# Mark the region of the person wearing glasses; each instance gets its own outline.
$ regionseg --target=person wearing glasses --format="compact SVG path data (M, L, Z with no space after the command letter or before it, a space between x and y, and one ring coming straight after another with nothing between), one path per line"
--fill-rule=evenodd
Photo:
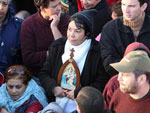
M21 65L15 65L7 68L6 73L6 83L3 84L0 88L0 112L3 113L36 113L44 108L48 103L47 104L47 99L44 93L44 91L32 78L33 75L32 74L27 68Z

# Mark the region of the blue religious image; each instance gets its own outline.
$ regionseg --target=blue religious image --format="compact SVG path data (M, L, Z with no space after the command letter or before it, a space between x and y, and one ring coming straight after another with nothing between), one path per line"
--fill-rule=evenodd
M74 90L76 87L76 73L74 68L72 64L70 63L65 69L62 75L61 83L61 87L65 88L63 89Z

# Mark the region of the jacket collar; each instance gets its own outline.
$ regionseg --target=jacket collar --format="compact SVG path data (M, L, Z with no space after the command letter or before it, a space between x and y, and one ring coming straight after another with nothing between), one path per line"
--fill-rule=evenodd
M149 27L150 22L150 18L146 13L145 17L144 22L140 31L140 34L146 32L150 32L150 25ZM127 33L131 33L131 31L132 31L130 27L123 24L123 17L118 18L119 20L117 24L120 25L118 27L120 31Z
M36 14L36 17L38 21L39 22L45 25L47 25L50 26L48 25L52 22L51 21L44 19L40 13L40 12L39 10Z
M2 26L6 25L8 23L9 19L13 17L12 13L8 10L8 11L4 20Z
M107 2L105 1L107 0L102 0L92 9L100 10L108 6Z

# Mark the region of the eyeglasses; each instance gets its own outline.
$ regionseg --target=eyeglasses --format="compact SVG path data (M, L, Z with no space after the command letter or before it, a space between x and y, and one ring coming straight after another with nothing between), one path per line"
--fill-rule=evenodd
M13 74L16 73L20 75L24 74L24 70L22 69L10 69L5 73L9 74Z

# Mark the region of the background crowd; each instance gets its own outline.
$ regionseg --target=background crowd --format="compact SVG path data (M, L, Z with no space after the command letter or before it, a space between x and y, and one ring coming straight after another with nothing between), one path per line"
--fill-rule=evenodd
M150 89L149 78L150 80L150 15L150 0L0 0L0 112L3 113L81 113L149 113ZM76 75L78 74L77 78L72 78L72 75L63 75L66 77L65 82L71 82L73 85L79 82L74 89L65 89L62 85L62 77L60 80L60 72L68 68L67 66L72 66L72 73Z

